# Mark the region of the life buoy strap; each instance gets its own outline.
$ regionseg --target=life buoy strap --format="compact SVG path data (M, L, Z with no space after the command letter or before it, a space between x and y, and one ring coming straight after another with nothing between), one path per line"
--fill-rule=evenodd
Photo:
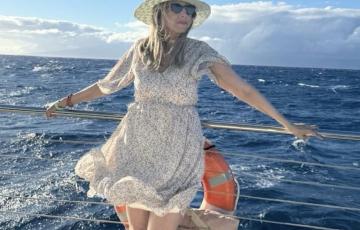
M233 178L231 173L228 171L223 173L222 173L210 178L209 181L208 181L211 187L215 187L226 182L227 181Z
M207 147L204 147L205 152L206 151L212 148L213 148L217 147L213 144Z

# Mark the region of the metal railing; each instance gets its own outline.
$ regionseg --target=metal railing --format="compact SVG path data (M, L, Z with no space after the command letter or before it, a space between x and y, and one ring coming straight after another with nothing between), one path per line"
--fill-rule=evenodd
M206 128L219 129L223 129L241 131L262 132L269 133L273 133L293 135L281 127L273 126L258 125L242 124L222 123L218 122L202 121L202 125ZM73 117L79 118L94 119L108 120L121 121L124 115L115 113L103 112L94 112L75 110L71 110L63 109L65 110L56 111L54 114L58 116ZM14 106L4 105L0 105L0 112L22 113L26 114L43 115L45 114L45 108L29 107ZM320 135L327 139L346 140L356 141L360 141L360 134L339 132L333 132L319 131Z
M283 134L291 134L283 128L274 126L220 123L216 122L202 121L203 127L208 128L223 129L241 131L261 132ZM95 119L121 121L124 115L114 113L96 112L73 110L62 110L55 113L58 116ZM245 195L239 195L240 198L285 203L295 205L301 205L335 209L349 211L355 211L360 212L360 208L347 207L334 205L303 202L270 198ZM0 213L27 216L33 216L46 218L74 220L113 224L123 224L118 221L92 219L94 218L83 218L71 216L50 215L44 214L9 211L0 210ZM325 167L342 170L360 170L359 168L353 167L313 163L264 157L238 153L234 154L224 153L224 155L242 157L250 157L273 161L321 167ZM335 228L330 228L292 223L275 221L242 216L224 215L241 220L258 221L258 222L289 226L299 227L312 229L331 230ZM0 105L0 112L20 113L38 115L45 115L45 108L27 107ZM30 197L11 195L0 195L0 197L5 197L17 199L43 200L48 202L50 201L66 203L87 204L112 205L104 202L82 201L76 201L56 199L41 198L37 197L36 198ZM318 131L320 135L327 139L360 141L360 134ZM275 179L288 183L295 183L309 185L342 189L360 190L360 188L351 186L331 185L311 182L287 180L283 179ZM8 155L2 155L0 158L14 158L57 161L61 161L61 159L47 159L35 157L14 156ZM1 177L24 176L28 175L4 173L0 173ZM81 141L47 140L50 141L68 143L88 143ZM95 144L92 140L91 144ZM239 173L246 175L246 173ZM254 175L247 175L254 177Z

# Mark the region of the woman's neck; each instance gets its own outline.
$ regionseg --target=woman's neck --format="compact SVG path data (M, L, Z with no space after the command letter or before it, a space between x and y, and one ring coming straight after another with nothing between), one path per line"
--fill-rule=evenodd
M179 37L180 35L181 34L177 33L170 31L169 35L170 39L169 42L172 43L174 43Z

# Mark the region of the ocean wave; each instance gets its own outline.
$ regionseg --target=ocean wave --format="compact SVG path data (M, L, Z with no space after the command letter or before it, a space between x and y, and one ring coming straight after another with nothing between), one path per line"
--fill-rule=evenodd
M320 86L316 85L311 85L302 83L298 83L299 86L305 87L316 88L320 88Z
M304 148L306 147L307 141L301 139L297 139L292 142L292 146L298 151L303 152L305 152L305 149Z
M15 90L8 93L9 96L12 97L16 97L28 95L32 93L32 92L38 88L35 87L27 86L19 90Z
M230 165L234 173L238 175L240 177L239 179L245 178L249 178L249 179L254 182L250 184L246 183L246 186L241 187L244 189L255 188L259 189L260 188L270 188L275 186L280 183L280 179L284 178L286 174L288 174L287 170L283 168L269 167L271 166L261 164L253 166L249 166L237 165L232 164Z
M33 72L48 71L50 69L48 67L42 66L36 66L32 69L32 73Z
M36 72L34 73L41 72L46 73L56 71L63 70L63 66L58 64L55 61L55 64L53 63L42 65L37 65L33 67L32 72Z
M346 85L334 85L336 86L331 86L330 88L333 92L337 93L337 90L340 90L338 89L342 90L347 89L350 87Z

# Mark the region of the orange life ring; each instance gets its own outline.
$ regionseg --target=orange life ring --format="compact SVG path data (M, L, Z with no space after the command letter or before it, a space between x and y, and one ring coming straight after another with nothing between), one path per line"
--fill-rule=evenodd
M205 155L205 171L202 179L202 183L204 191L204 201L208 204L216 207L210 207L206 209L217 209L216 211L231 213L235 211L238 199L238 191L239 187L237 182L233 175L230 167L221 154L209 140L206 140L204 145Z
M206 140L204 144L205 158L205 170L204 174L202 178L202 183L204 192L204 196L202 204L200 209L211 209L217 211L223 212L227 214L235 211L238 200L239 191L239 187L237 182L233 175L231 170L224 158L221 154L209 140ZM127 220L126 205L119 205L115 206L115 210L119 218L126 228L128 227Z

